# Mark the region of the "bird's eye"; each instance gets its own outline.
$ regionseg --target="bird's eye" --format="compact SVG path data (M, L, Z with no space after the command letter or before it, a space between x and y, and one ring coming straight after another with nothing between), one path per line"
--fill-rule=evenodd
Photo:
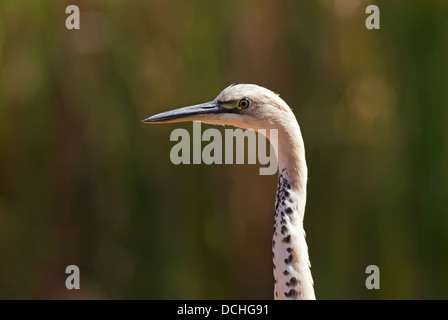
M244 98L240 100L239 100L238 104L238 108L243 109L245 109L249 107L251 103L251 102L248 98Z

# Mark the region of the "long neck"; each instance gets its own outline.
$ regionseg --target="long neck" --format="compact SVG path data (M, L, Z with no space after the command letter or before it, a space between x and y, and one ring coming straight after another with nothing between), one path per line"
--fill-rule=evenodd
M310 268L310 264L303 223L306 199L306 191L307 171L304 146L299 126L295 124L287 130L279 129L278 138L279 143L276 151L278 159L279 169L278 184L275 209L274 234L272 244L275 291L274 299L315 299L313 284Z

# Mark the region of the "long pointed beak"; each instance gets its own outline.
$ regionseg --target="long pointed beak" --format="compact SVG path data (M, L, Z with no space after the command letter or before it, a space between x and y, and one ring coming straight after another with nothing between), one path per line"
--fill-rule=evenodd
M206 116L211 115L216 115L222 113L226 113L230 111L230 110L220 106L219 101L212 101L206 103L190 106L172 110L165 112L160 113L147 118L142 121L144 123L165 123L197 120Z

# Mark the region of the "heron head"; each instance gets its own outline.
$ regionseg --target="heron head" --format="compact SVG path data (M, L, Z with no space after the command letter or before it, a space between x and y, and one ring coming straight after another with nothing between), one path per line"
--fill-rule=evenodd
M181 108L157 114L147 118L141 122L148 123L168 123L190 121L199 121L205 123L219 125L229 125L245 129L265 129L278 128L280 124L293 115L287 104L275 93L265 88L252 84L239 84L230 86L225 89L212 101L196 105Z

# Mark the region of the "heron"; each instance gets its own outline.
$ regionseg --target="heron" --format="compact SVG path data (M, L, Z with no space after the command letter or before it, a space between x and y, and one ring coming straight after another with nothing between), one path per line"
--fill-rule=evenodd
M299 125L293 112L287 104L279 95L268 89L254 84L238 84L228 86L212 101L160 113L144 119L142 123L171 123L189 121L197 121L208 124L217 125L226 125L263 132L268 140L272 129L277 130L277 144L272 146L277 157L278 169L278 183L275 203L274 226L274 232L272 242L272 253L274 284L274 300L313 300L315 297L311 267L303 223L306 201L307 170L304 143Z

